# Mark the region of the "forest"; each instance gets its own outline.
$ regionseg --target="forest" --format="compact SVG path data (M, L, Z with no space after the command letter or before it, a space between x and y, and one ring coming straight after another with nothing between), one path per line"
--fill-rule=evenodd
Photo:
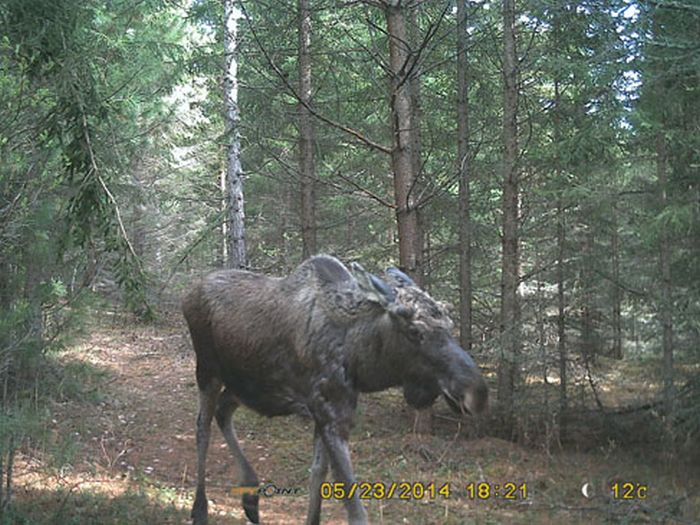
M223 267L285 277L313 254L328 254L378 274L397 266L450 311L456 341L474 358L489 386L489 408L484 414L458 416L440 399L428 410L411 409L398 388L361 396L349 444L358 481L413 484L412 497L363 500L369 523L397 523L697 523L700 511L700 1L690 0L0 0L0 524L189 523L196 482L195 420L198 400L194 354L179 302L198 277ZM240 445L261 477L261 523L302 523L307 511L314 426L301 417L265 418L244 407L233 416ZM208 462L209 523L247 523L235 488L239 473L215 427ZM324 501L321 523L347 523L342 501ZM431 483L447 492L415 493Z

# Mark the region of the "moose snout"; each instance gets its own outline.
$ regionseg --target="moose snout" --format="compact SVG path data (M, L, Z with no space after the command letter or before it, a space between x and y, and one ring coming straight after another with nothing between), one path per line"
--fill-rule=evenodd
M480 375L473 384L468 386L465 390L462 401L462 404L465 411L472 415L476 415L485 411L488 405L488 389L484 380Z
M442 393L447 403L454 412L461 414L477 415L485 411L488 405L488 388L482 376L479 373L465 382L450 382L449 387L441 386Z
M441 382L441 390L449 406L456 412L462 414L478 415L486 410L488 405L488 388L479 368L469 354L460 347L456 342L450 341L453 359L448 381Z

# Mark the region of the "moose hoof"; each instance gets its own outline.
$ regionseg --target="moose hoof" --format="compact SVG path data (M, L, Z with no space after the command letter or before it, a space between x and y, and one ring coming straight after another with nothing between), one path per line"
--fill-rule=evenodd
M242 497L242 502L245 513L249 521L255 524L259 524L259 512L258 508L259 496L247 494Z

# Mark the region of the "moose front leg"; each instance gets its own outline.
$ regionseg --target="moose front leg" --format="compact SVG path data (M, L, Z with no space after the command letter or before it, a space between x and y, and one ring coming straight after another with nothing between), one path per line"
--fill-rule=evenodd
M322 439L321 432L317 424L315 429L314 440L314 449L313 462L311 467L310 496L309 507L307 517L307 525L319 525L322 500L321 499L321 486L325 479L327 474L329 462L327 451Z
M326 427L321 431L322 441L326 448L334 474L336 481L344 484L347 490L356 482L352 467L347 439L347 433L343 432L341 436L336 430ZM366 514L359 497L359 491L354 491L353 497L345 499L344 502L348 516L348 523L351 525L365 525L368 523ZM336 425L328 425L333 427Z

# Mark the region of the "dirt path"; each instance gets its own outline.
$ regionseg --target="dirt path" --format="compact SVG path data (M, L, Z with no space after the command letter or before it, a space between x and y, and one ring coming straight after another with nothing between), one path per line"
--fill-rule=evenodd
M53 403L51 436L56 450L45 450L44 460L57 450L67 448L71 467L59 469L57 473L48 476L40 457L23 456L16 480L18 498L25 501L42 493L59 490L61 496L47 502L45 512L50 513L58 505L62 513L68 513L82 494L99 493L110 499L134 492L143 493L158 506L167 506L171 512L162 522L188 523L196 477L196 451L194 433L197 393L194 377L194 359L183 329L164 327L123 326L96 331L83 343L64 353L60 358L62 365L81 371L80 377L95 384L81 386L92 400L72 399ZM302 420L268 420L241 408L235 418L241 444L263 481L298 488L301 495L265 498L261 503L265 523L300 523L306 511L305 485L311 453L311 429ZM235 470L227 448L214 424L208 460L208 489L211 523L246 523L238 499L229 493L235 482ZM341 509L331 503L324 512L330 523L343 523ZM137 522L150 523L152 508L133 513ZM271 455L270 442L282 448L281 453ZM294 447L285 450L285 442Z
M129 523L189 523L196 469L194 430L197 393L194 378L194 359L183 327L175 321L169 326L120 325L95 330L84 342L62 353L61 365L72 371L76 385L65 384L66 394L53 402L50 438L43 450L30 450L19 459L16 480L18 502L36 513L38 523ZM697 479L638 460L622 451L596 454L570 453L555 455L525 449L496 438L467 439L468 427L451 419L445 407L437 406L439 428L434 436L417 437L411 433L411 417L397 390L362 398L351 445L358 480L451 483L451 498L367 501L371 523L460 523L591 523L599 519L615 522L617 516L627 516L634 522L653 522L662 515L667 523L693 523L687 518L700 508ZM243 408L234 417L242 447L264 483L295 490L300 494L260 498L262 522L268 524L304 523L312 433L309 422L296 418L262 418ZM211 524L246 524L239 502L229 491L235 483L235 470L222 438L214 424L208 464L208 490ZM627 508L603 498L602 488L614 475L648 485L656 500L637 501ZM511 502L493 497L481 501L468 497L467 483L481 481L527 483L528 496ZM324 502L323 523L345 524L345 514L339 502ZM589 480L599 493L590 501L581 496L581 484ZM64 455L64 466L52 466L52 456Z

